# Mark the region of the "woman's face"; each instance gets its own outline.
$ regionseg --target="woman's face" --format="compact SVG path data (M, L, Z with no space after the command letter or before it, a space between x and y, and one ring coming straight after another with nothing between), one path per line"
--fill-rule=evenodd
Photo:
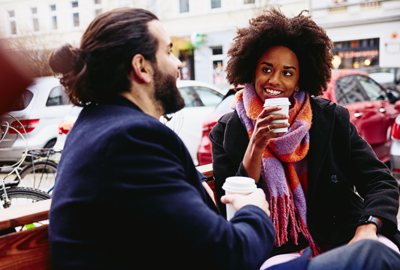
M297 86L300 71L297 57L294 52L287 48L282 46L275 46L277 47L272 47L265 51L258 62L255 74L255 88L258 96L264 104L265 99L281 97L291 97Z

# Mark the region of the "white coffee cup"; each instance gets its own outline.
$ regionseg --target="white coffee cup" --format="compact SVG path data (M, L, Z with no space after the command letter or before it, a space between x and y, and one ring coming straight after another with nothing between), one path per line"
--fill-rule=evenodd
M224 189L226 194L238 194L247 195L255 191L256 191L257 187L253 178L240 176L234 176L226 178L225 182L222 187L222 189ZM234 216L236 211L231 203L226 205L227 219L228 221Z
M288 115L289 113L289 107L291 103L290 104L289 98L285 97L282 98L270 98L265 100L264 107L267 106L276 106L278 105L282 107L282 109L278 111L274 111L269 114L284 114ZM277 133L286 132L288 131L288 128L277 128L279 129L275 129L271 132ZM288 123L288 119L283 119L279 120L275 120L270 123Z

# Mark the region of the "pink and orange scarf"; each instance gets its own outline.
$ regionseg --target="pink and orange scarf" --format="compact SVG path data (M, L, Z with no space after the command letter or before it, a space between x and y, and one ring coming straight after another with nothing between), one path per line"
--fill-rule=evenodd
M293 99L295 103L293 107L289 111L289 120L290 126L287 132L283 136L270 140L268 145L264 150L262 156L261 175L263 179L261 186L266 194L270 206L271 214L271 219L276 231L275 246L279 247L288 241L288 228L290 219L290 234L295 244L298 245L298 233L302 233L308 242L314 256L319 254L320 250L314 241L308 229L306 216L307 212L306 198L308 189L307 180L307 155L309 148L309 131L311 127L312 113L309 95L305 91L294 92ZM237 92L235 96L235 108L241 121L251 138L256 120L263 109L263 105L256 92L253 84L246 84L244 90Z

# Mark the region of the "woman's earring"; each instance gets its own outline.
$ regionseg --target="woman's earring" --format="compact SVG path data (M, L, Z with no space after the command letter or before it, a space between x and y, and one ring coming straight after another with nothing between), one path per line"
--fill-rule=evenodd
M295 90L295 92L298 92L299 91L299 87L296 87Z

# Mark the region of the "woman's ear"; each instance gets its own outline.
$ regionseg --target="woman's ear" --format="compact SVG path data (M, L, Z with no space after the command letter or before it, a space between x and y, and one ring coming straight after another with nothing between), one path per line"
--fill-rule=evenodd
M297 84L294 91L297 92L299 91L299 86Z
M149 83L152 81L154 72L152 67L150 63L150 61L146 60L142 55L138 54L132 58L132 63L131 61L132 67L132 74L134 77L134 79L138 80L139 83Z

